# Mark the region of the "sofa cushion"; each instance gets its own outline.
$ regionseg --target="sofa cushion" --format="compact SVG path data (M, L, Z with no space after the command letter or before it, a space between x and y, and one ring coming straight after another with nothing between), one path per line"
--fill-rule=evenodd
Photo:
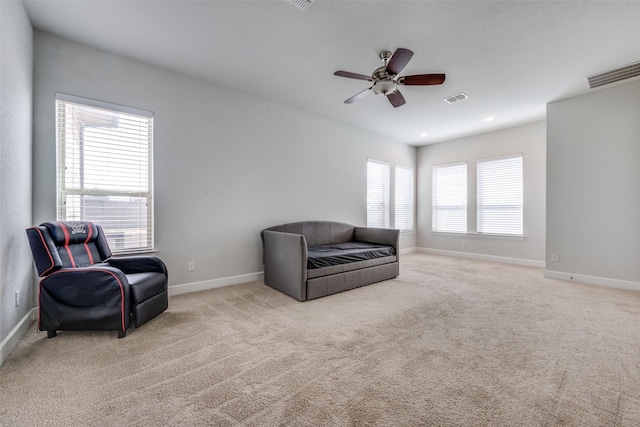
M395 255L395 250L392 246L369 243L365 242L351 241L352 242L335 243L308 247L307 269L319 268L342 264L391 256Z
M355 226L343 223L328 221L304 221L302 222L290 223L268 228L267 230L304 235L308 246L314 246L334 243L347 242L352 240L354 235Z

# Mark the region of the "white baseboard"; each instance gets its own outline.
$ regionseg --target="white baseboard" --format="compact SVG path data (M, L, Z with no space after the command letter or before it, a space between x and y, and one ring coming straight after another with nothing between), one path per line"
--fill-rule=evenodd
M413 247L411 248L400 249L399 254L400 252L400 255L412 253L419 251L417 247Z
M200 291L232 285L256 281L262 281L264 277L263 272L257 272L248 274L196 282L182 284L169 286L168 289L169 296L171 296Z
M568 273L549 270L544 270L544 277L563 280L572 281L593 285L629 290L640 291L640 282L629 281L616 279L585 275Z
M1 366L11 352L25 334L31 324L37 317L37 307L34 307L26 314L4 340L0 344L0 364Z
M417 248L418 252L431 254L448 256L487 261L503 263L533 267L544 268L546 263L543 261L506 257L474 253L425 248Z

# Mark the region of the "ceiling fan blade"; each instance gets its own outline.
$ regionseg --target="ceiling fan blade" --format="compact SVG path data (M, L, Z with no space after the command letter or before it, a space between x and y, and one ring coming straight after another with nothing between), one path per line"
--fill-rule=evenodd
M369 88L364 90L360 92L348 99L344 101L344 103L349 104L351 104L363 98L371 92L372 87Z
M333 73L335 74L333 75L343 77L362 80L373 81L372 77L361 74L354 73L345 71L337 71Z
M438 85L442 84L445 80L445 74L423 74L419 75L416 75L400 77L398 80L398 83L404 85Z
M394 108L396 108L405 104L406 102L403 96L398 89L397 91L392 94L387 95L387 97L391 104L392 104Z
M387 65L386 70L392 74L396 75L400 73L405 67L408 63L413 55L413 52L407 49L402 48L398 48L394 53L389 61Z

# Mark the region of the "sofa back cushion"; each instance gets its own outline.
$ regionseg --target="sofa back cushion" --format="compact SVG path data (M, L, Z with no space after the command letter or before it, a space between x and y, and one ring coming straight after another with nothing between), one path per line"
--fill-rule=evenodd
M340 243L352 241L354 234L355 226L344 223L328 221L304 221L274 226L266 230L304 235L307 242L307 246L313 246L324 245L334 243Z

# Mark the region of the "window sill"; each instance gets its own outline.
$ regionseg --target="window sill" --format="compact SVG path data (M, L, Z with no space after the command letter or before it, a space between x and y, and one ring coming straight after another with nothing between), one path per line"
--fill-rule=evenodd
M466 233L444 232L432 231L431 234L439 236L455 236L467 238L493 239L516 240L526 240L524 235L495 234L485 233Z
M152 249L135 250L127 251L117 251L119 252L112 251L113 258L114 257L123 256L138 255L153 254L159 252L154 248Z

